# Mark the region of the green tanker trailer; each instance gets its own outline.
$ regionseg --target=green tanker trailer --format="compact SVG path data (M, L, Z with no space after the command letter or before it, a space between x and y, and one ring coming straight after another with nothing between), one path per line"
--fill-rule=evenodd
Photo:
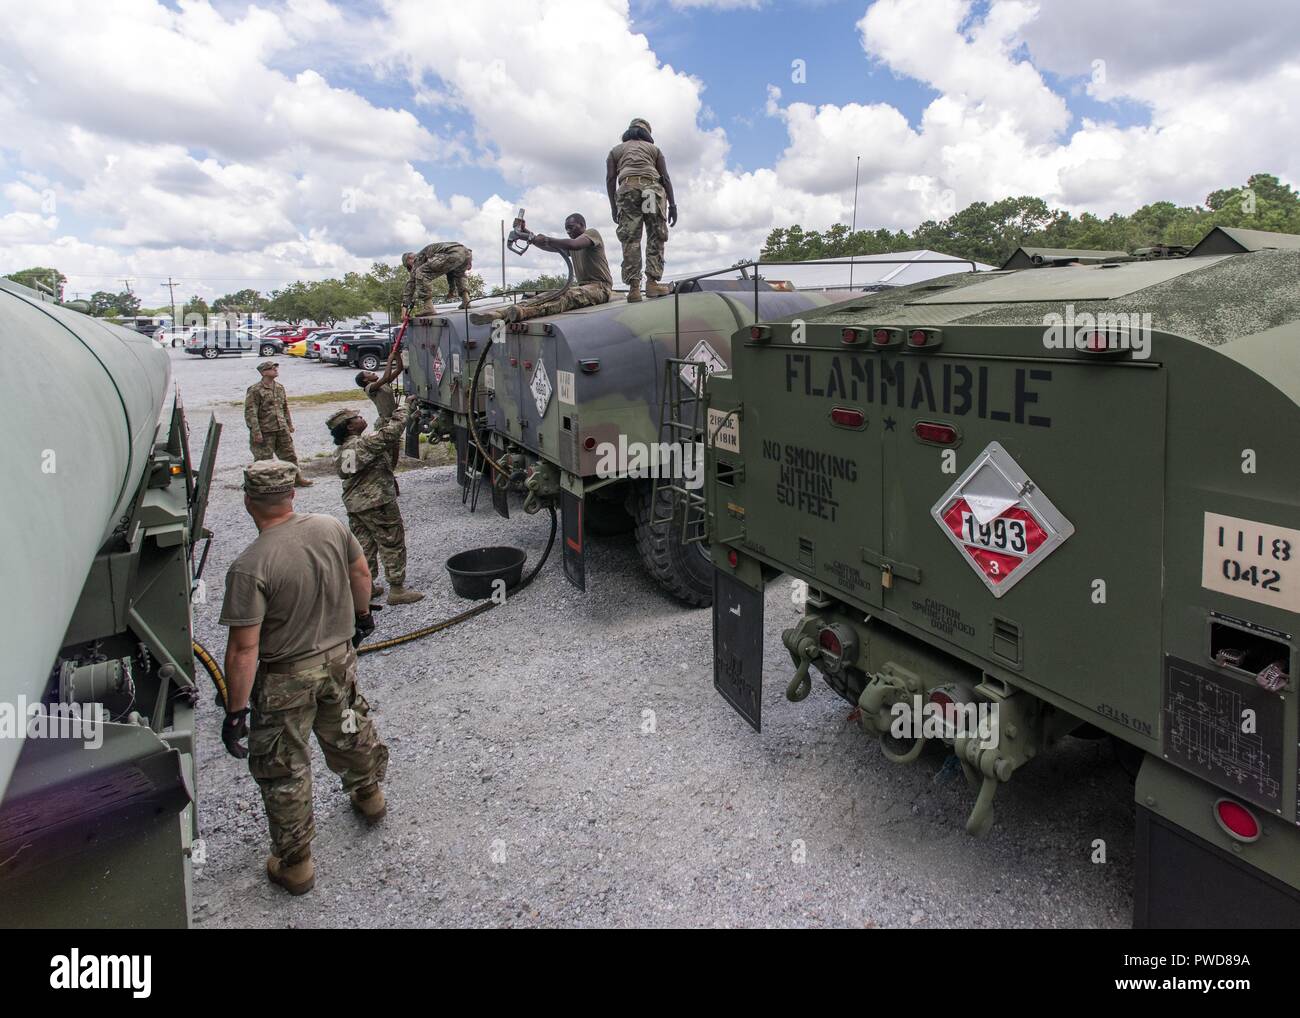
M202 470L191 470L184 412L171 385L169 356L140 334L89 318L8 281L0 281L0 345L25 367L0 376L0 402L10 410L6 441L0 449L0 518L6 550L0 626L7 662L0 684L0 915L7 926L187 926L191 865L203 852L195 841L193 723L197 687L190 619L193 539L199 534L217 442L217 425L209 429Z
M714 580L715 686L757 730L763 707L763 590L770 576L788 573L804 606L803 620L782 634L792 665L779 682L792 702L806 697L818 672L893 762L912 763L931 745L956 756L974 791L968 831L987 830L997 789L1060 738L1105 733L1138 752L1135 922L1145 926L1295 926L1300 924L1300 854L1296 661L1300 632L1300 237L1254 234L1233 253L1216 253L1213 234L1187 257L955 275L759 324L736 335L731 371L709 378L707 498Z

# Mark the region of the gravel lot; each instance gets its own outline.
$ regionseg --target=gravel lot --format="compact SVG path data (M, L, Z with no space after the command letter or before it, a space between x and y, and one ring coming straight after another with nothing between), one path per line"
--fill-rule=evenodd
M1024 769L997 795L995 828L979 841L963 833L974 794L938 751L905 768L888 763L848 717L850 707L819 682L801 705L782 697L791 669L779 632L796 615L785 579L768 591L764 733L756 735L711 688L710 612L677 608L642 574L631 537L590 539L585 596L565 582L556 553L533 585L504 607L425 640L360 659L360 681L391 752L388 819L372 831L360 823L316 750L317 889L297 899L266 882L263 867L269 844L260 797L245 764L226 755L219 739L221 713L206 696L198 714L199 817L207 861L195 869L195 924L208 927L399 926L1128 926L1132 915L1132 786L1107 743L1073 740ZM519 545L536 561L549 532L546 514L498 519L485 498L474 515L463 509L452 467L431 467L402 474L402 508L408 532L409 584L427 592L424 602L381 612L376 640L409 631L467 608L451 591L442 562L454 552L493 542ZM217 621L226 566L255 536L237 485L249 451L238 398L257 378L252 357L206 362L176 350L171 353L197 445L211 410L226 425L207 524L216 534L207 567L209 602L196 608L196 636L220 659L226 641ZM280 379L291 395L347 390L352 372L283 357ZM332 449L323 421L339 404L294 407L300 459ZM301 509L344 516L337 484L321 463L308 468L318 483L297 493ZM1105 840L1107 863L1092 863L1094 839Z

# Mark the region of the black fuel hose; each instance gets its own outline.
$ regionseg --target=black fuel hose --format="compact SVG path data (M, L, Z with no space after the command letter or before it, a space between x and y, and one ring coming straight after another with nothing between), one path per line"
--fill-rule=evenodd
M362 646L357 651L358 656L402 645L450 628L497 606L497 601L486 600L463 612L434 624L388 640ZM548 507L551 519L548 540L542 555L529 573L515 586L506 590L506 598L514 596L531 584L545 564L553 547L558 525L557 515L554 507ZM223 708L227 702L227 688L222 670L213 656L197 641L193 641L192 646L195 657L203 666L210 676L218 692Z

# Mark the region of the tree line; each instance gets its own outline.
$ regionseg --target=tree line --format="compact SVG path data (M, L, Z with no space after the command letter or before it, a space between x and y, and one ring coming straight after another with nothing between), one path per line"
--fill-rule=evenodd
M798 224L773 229L767 237L760 257L775 260L810 260L921 249L998 265L1020 246L1125 251L1158 245L1193 245L1215 226L1236 227L1286 233L1300 233L1300 194L1271 174L1256 173L1242 187L1214 190L1201 205L1189 207L1163 201L1145 205L1128 216L1116 213L1104 218L1086 212L1076 217L1063 210L1050 208L1044 200L1031 196L1009 197L989 203L975 201L943 221L927 220L910 233L883 229L850 231L844 224L835 224L822 231L805 229Z

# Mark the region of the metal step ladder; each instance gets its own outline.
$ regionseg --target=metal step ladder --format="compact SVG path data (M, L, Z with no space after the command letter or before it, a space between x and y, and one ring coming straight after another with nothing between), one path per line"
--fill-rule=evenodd
M686 457L699 457L699 468L703 470L703 448L706 413L704 386L708 368L704 362L678 358L667 358L665 362L659 424L659 439L665 449L676 449L682 458L679 462L686 464ZM679 526L681 544L701 543L707 540L708 532L706 502L703 485L693 490L685 485L685 477L663 477L658 470L653 482L651 506L651 528Z

